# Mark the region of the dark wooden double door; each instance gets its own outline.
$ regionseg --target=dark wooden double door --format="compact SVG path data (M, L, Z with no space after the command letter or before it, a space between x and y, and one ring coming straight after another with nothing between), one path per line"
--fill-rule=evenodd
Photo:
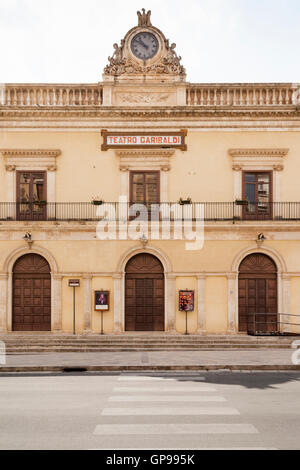
M157 258L147 253L134 256L128 263L126 267L125 292L125 331L164 331L164 278L163 267Z
M51 331L51 278L49 265L44 258L36 254L30 254L22 257L15 263L13 274L13 308L12 327L13 331Z
M239 331L244 332L262 334L269 334L278 332L278 328L277 271L274 262L267 256L260 254L253 254L245 258L240 266L239 283Z

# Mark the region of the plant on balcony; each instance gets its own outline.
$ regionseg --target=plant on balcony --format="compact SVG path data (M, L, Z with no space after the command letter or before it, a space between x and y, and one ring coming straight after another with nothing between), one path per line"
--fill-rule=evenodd
M182 205L187 205L192 204L192 200L190 197L186 199L180 198L179 200L179 204Z
M236 205L239 206L248 206L249 202L249 200L247 199L236 199L235 202Z
M99 206L103 204L105 202L98 197L96 197L92 199L91 203L96 206Z
M33 203L41 206L43 206L47 204L47 201L45 200L39 200L41 201L36 201Z

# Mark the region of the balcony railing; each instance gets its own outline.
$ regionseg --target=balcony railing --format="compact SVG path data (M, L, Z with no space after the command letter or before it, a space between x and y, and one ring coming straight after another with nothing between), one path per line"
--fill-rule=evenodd
M95 205L90 202L68 202L46 203L14 203L0 202L0 221L99 221L104 217L109 220L131 220L140 215L140 219L165 220L175 221L183 219L188 220L221 221L236 222L245 220L270 221L300 221L300 202L278 202L260 204L256 203L246 206L240 206L233 202L203 202L179 205L179 203L149 203L145 206L139 206L121 202L104 203L100 205Z
M30 84L20 85L9 84L5 85L2 85L0 100L0 105L11 107L61 107L70 106L74 107L78 106L89 107L98 106L102 105L102 86L95 84L71 85L73 84L63 85L45 85Z
M289 84L234 84L230 85L226 84L190 84L187 89L187 95L186 97L187 105L194 106L217 107L229 106L232 107L283 106L289 106L295 104L296 93L300 86Z
M272 83L258 84L252 83L238 84L208 84L186 83L186 106L215 107L273 107L299 105L299 84L285 83ZM103 106L103 84L11 84L2 84L0 87L0 106L11 107L75 107L81 106L84 107ZM162 102L162 106L165 106L165 102Z

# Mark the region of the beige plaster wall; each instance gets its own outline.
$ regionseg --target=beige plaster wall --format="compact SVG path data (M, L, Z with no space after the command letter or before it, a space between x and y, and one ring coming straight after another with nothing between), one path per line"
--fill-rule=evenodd
M189 196L195 201L233 201L233 180L232 161L228 154L228 148L289 148L290 152L285 159L285 168L282 174L282 201L298 201L300 196L298 178L300 135L295 132L254 131L218 132L209 131L205 132L189 130L187 138L188 152L177 150L175 156L170 158L172 168L169 174L169 200L176 201L181 197ZM63 202L90 201L93 196L98 196L109 202L117 200L121 191L119 165L119 161L112 149L106 152L101 152L101 139L100 132L49 132L43 131L29 132L0 132L0 148L15 148L30 149L34 148L51 149L61 149L62 155L57 159L58 167L56 178L56 200ZM4 179L5 169L2 156L0 166L0 201L5 200L5 183ZM151 122L145 124L145 129L147 125L151 126Z
M206 329L208 334L219 334L226 333L227 329L227 310L228 312L227 301L228 297L227 290L227 278L223 277L210 277L206 279L206 288L205 292L206 306Z

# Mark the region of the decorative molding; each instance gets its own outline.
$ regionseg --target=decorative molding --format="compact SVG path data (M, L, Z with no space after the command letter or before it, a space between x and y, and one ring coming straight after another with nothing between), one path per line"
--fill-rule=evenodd
M274 165L273 167L274 171L279 171L279 172L284 170L284 166L282 165Z
M233 158L233 171L241 171L247 169L257 170L262 169L266 169L278 171L282 171L284 168L284 157L288 155L289 149L279 148L266 149L264 148L252 148L242 149L239 148L235 149L229 149L228 151L229 155Z
M110 107L87 109L79 106L67 107L62 110L55 108L40 109L39 107L27 109L23 107L14 109L7 107L2 107L0 114L3 128L10 128L14 130L19 127L23 129L34 128L60 129L87 128L98 129L103 126L102 120L116 119L119 123L119 119L138 119L149 120L156 119L181 120L185 118L194 120L198 118L204 121L197 125L204 128L254 128L264 129L275 128L291 128L300 129L300 110L291 105L287 107L276 106L271 108L249 108L245 107L237 108L233 106L228 108L204 107L198 106L194 107L184 106L176 107L172 106L150 107L136 107L132 106L124 107ZM228 122L219 122L220 118L228 119ZM48 117L52 122L45 122ZM185 126L190 128L190 123ZM90 118L91 122L85 122ZM251 122L243 122L247 119ZM94 121L98 118L99 122Z
M124 150L116 150L115 152L118 157L126 157L128 156L133 157L137 157L137 158L146 156L153 157L170 157L174 155L175 153L175 149L126 149Z
M4 157L19 157L19 156L24 158L35 157L56 157L60 155L61 154L61 150L56 150L58 149L53 150L49 149L44 150L38 149L0 149L0 151Z
M5 165L5 167L6 171L11 172L17 171L16 170L16 166L14 165Z
M235 149L229 149L229 155L233 157L253 157L257 156L262 157L283 157L287 155L289 151L289 149L272 148L273 149L259 148L248 148L246 149L239 148Z
M166 172L170 171L171 167L170 163L170 159L175 153L175 149L127 149L125 150L116 150L115 152L116 156L120 158L120 172L127 172L132 170L145 169L160 170Z
M172 104L174 99L174 93L166 93L144 92L116 92L115 97L116 101L121 105L160 105L158 104L165 105Z
M54 150L50 149L40 150L42 149L0 149L0 152L3 156L5 160L6 166L6 170L11 172L17 169L30 168L30 169L41 168L46 169L49 171L56 171L56 158L61 154L61 150L55 149Z

